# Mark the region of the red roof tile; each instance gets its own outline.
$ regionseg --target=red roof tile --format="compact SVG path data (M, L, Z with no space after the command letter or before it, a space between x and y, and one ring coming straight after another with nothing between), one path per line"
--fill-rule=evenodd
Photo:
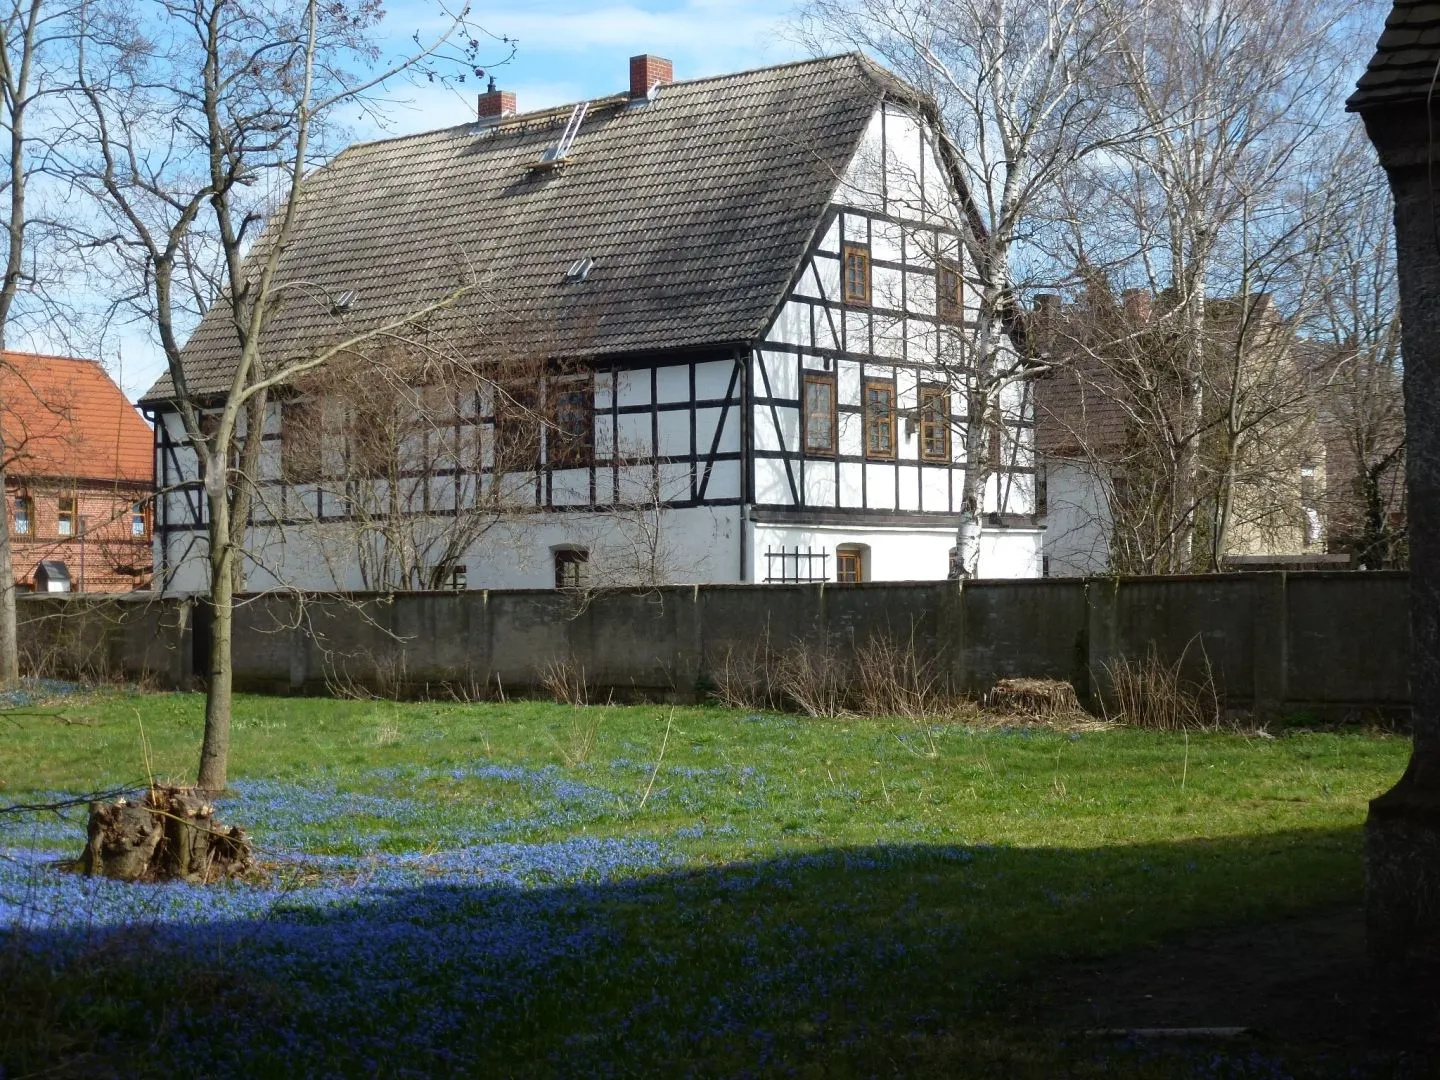
M100 365L92 360L5 351L0 357L0 431L4 438L6 470L15 478L43 477L139 483L154 486L153 442L150 427Z

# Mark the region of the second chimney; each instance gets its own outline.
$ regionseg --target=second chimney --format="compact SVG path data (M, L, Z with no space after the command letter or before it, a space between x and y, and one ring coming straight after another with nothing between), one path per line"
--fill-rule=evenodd
M648 54L641 54L630 58L629 64L630 78L630 98L635 99L647 97L652 89L658 85L666 85L674 82L674 71L673 62L664 58Z
M487 92L479 95L478 102L478 119L482 122L493 122L517 112L516 94L512 91L502 91L497 89L493 75L489 81Z

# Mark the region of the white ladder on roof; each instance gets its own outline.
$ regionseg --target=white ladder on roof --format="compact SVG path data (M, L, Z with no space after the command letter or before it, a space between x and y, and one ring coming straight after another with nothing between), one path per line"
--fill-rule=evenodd
M588 100L577 103L574 107L558 143L544 152L541 160L541 164L551 164L565 158L574 143L590 103Z

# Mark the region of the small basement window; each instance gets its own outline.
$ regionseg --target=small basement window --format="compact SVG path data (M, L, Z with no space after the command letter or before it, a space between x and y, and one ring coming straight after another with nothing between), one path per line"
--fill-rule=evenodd
M576 547L554 549L553 556L556 589L579 588L584 585L589 554L587 549Z
M846 544L837 548L836 557L837 583L861 583L867 579L869 549L865 545L855 544Z

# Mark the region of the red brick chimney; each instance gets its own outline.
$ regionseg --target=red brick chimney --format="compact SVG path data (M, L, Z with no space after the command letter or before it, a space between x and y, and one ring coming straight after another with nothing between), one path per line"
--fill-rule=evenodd
M674 81L674 69L673 62L664 58L647 54L630 57L630 97L633 99L646 97L654 86L670 84Z
M488 91L478 96L478 120L483 121L494 121L517 112L516 94L512 91L502 91L497 89L493 75L489 80Z

